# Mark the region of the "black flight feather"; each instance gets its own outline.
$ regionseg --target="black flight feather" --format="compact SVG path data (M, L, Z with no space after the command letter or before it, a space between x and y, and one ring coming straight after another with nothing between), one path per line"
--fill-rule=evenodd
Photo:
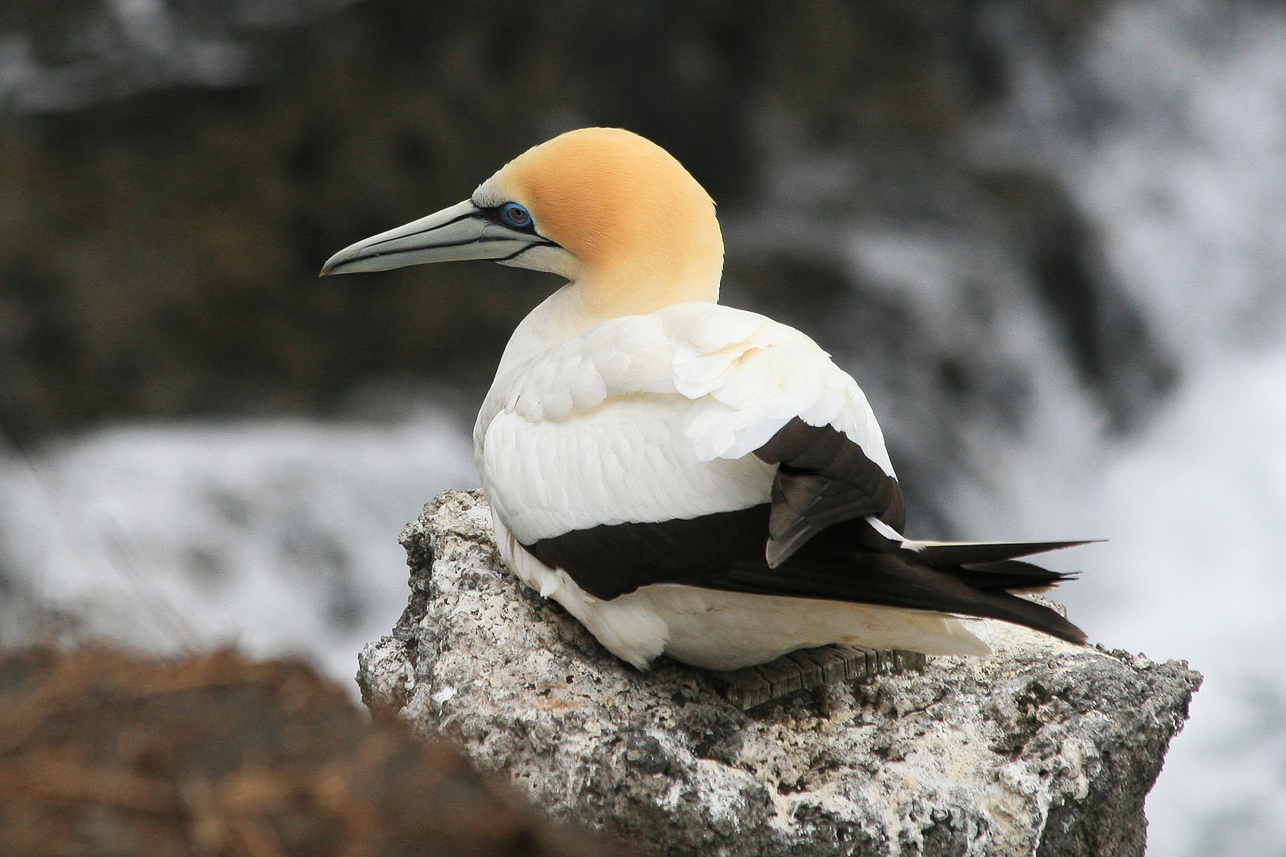
M771 506L765 557L771 567L785 561L816 533L840 521L873 515L900 533L905 524L904 499L898 482L868 457L860 446L831 426L810 426L797 416L776 432L772 438L754 453L767 463L779 465L772 487Z

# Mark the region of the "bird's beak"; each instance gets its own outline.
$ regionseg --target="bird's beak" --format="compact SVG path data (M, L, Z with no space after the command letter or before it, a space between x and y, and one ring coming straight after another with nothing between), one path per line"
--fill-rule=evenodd
M436 213L355 243L332 256L322 268L320 275L378 271L434 262L483 259L502 261L510 260L534 246L553 244L533 232L515 230L501 224L489 210L480 208L467 200Z

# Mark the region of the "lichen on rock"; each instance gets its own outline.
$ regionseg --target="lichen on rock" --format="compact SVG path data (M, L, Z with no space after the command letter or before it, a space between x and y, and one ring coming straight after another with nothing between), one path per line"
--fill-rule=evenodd
M631 842L644 854L903 854L1002 855L1143 854L1146 835L1143 801L1159 772L1169 741L1181 727L1201 677L1181 662L1155 664L1144 657L1069 644L1014 626L984 620L975 627L995 652L988 658L930 658L924 670L825 685L745 713L718 694L718 676L662 659L651 672L639 672L610 655L562 609L526 588L504 569L491 541L490 510L479 492L446 492L402 533L412 569L410 604L391 635L365 647L358 679L368 704L395 710L422 735L449 737L483 770L503 771L518 788L556 817L595 825Z

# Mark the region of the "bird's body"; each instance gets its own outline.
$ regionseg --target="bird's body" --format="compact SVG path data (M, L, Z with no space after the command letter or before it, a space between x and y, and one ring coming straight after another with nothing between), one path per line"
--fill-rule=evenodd
M615 318L554 345L523 330L545 331L544 315L557 312L557 294L531 314L510 344L474 429L477 466L492 505L498 546L507 563L525 583L561 603L617 655L641 667L664 650L686 662L722 670L762 662L794 649L840 641L895 647L930 644L934 652L978 652L978 644L953 621L927 613L908 624L886 616L887 608L731 591L666 581L694 561L726 564L738 552L762 558L768 537L764 526L752 542L734 541L741 534L701 523L716 515L768 507L776 468L753 453L801 413L821 425L839 422L888 466L882 438L861 390L811 340L794 330L755 314L708 303L681 303L646 315ZM633 525L690 521L682 540L671 545ZM566 564L580 571L581 582L559 568ZM930 627L934 641L920 639Z
M474 430L476 464L492 506L497 545L507 564L524 583L562 604L612 652L641 669L662 653L698 666L724 670L764 662L795 649L840 642L941 654L983 654L988 650L956 617L981 616L1017 622L1075 641L1084 635L1055 612L1009 593L1054 585L1063 577L1014 558L1070 543L1023 545L913 542L902 538L903 498L876 419L858 384L806 335L763 316L716 304L723 251L713 204L687 172L661 148L623 130L583 129L534 147L480 186L469 201L347 248L329 261L324 272L377 269L444 259L483 258L559 273L569 280L522 321L507 346Z

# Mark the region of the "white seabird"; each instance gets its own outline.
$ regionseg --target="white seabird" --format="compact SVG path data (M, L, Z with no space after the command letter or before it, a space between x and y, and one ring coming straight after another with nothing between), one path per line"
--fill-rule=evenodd
M712 199L666 150L625 130L592 128L565 133L516 157L459 204L350 246L327 261L322 274L375 271L438 261L481 259L558 274L568 281L522 320L506 347L474 429L476 465L491 504L497 545L507 564L526 584L560 603L617 656L641 669L662 653L689 664L723 670L763 663L796 649L841 642L935 654L987 654L988 648L966 629L961 617L986 617L1021 624L1076 643L1085 635L1055 611L1010 593L1046 589L1066 578L1016 558L1081 542L949 543L905 540L903 497L876 418L858 384L805 334L755 313L717 305L724 249Z

